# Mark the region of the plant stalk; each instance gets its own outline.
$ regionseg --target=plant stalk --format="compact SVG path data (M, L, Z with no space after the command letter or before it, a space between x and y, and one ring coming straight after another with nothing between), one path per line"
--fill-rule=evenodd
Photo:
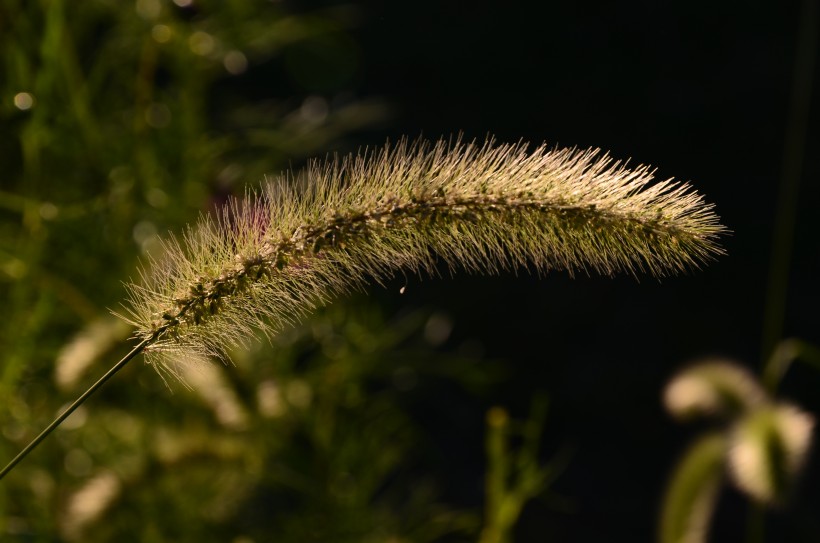
M804 172L804 164L812 94L812 82L815 70L816 52L820 27L818 23L818 13L820 6L819 0L804 0L800 18L793 76L791 103L783 152L783 160L770 263L769 281L766 299L761 354L764 364L782 338L785 320L789 281L789 270L794 250L794 234L797 217L800 182Z
M12 460L0 472L0 481L8 473L69 416L89 397L99 388L120 370L132 359L144 350L147 345L154 339L149 337L144 339L80 396L47 427L36 437Z

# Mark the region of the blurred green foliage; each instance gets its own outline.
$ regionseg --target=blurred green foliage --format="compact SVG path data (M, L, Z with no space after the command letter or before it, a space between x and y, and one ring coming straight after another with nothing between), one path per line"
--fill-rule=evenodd
M730 482L753 503L747 527L747 541L761 541L765 538L763 506L780 509L791 500L797 485L804 476L816 422L814 416L791 403L774 396L782 378L792 363L801 362L816 368L820 367L820 351L806 342L792 338L780 342L761 372L763 378L759 379L740 364L725 359L708 359L691 365L670 380L664 393L664 402L669 413L680 420L711 419L716 428L705 433L685 452L672 474L662 503L658 540L663 543L706 542L710 535L710 525L717 506L721 487Z
M475 531L476 516L452 511L434 501L435 484L401 468L424 457L424 431L401 410L402 391L422 375L451 379L465 369L481 387L483 370L464 361L431 357L417 331L424 320L417 314L389 324L374 310L351 310L341 303L274 340L272 346L260 342L250 351L234 353L235 366L221 366L205 361L184 373L191 390L179 390L182 397L169 398L162 382L152 371L138 378L143 387L119 378L106 391L107 405L92 404L70 418L56 437L63 449L65 473L38 471L39 508L60 533L78 540L193 541L224 541L244 536L256 541L389 541L391 537L417 541L433 541L442 533ZM113 490L99 516L83 514L81 494L101 477ZM61 499L55 495L55 486L67 483L71 491ZM61 516L50 518L48 502L57 506Z
M345 28L355 22L355 12L345 8L291 15L277 2L161 0L95 0L86 2L1 0L0 5L0 164L0 294L5 318L0 321L1 456L9 459L127 348L128 329L107 315L124 293L120 281L134 274L138 258L157 252L158 235L180 227L288 162L319 153L351 132L386 117L384 105L350 98L360 58ZM235 366L204 365L186 374L191 391L175 383L171 395L158 375L133 363L0 484L0 535L24 541L429 541L478 538L482 523L479 512L456 510L438 502L436 480L412 469L425 455L425 430L408 413L404 403L423 375L479 393L499 379L497 365L433 352L422 331L436 316L416 314L388 320L371 305L350 299L273 341L234 355ZM522 451L526 470L537 478L522 494L519 473L515 506L544 489L546 475L534 463L538 440L529 438ZM507 431L495 434L488 470L496 474L508 464ZM506 486L500 483L490 489L489 503L505 501ZM505 516L497 541L506 538L517 513Z

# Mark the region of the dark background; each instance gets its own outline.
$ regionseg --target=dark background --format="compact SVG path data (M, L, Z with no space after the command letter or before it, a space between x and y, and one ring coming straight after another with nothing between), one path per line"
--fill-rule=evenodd
M477 533L484 497L486 413L493 405L506 407L513 421L526 420L535 395L550 399L540 459L567 457L569 462L543 497L529 503L516 526L515 541L652 541L667 480L676 462L709 423L683 426L666 414L661 401L664 385L685 364L708 356L732 359L758 373L776 339L795 337L817 345L820 258L814 222L820 175L816 56L819 2L499 2L322 0L240 1L40 2L0 0L0 134L0 197L0 330L3 454L8 458L107 367L127 341L110 331L108 349L70 390L54 384L54 359L87 325L123 299L123 284L154 241L277 170L329 152L345 153L404 137L477 139L602 149L619 159L656 165L658 178L687 180L712 203L731 233L722 240L726 254L698 270L669 278L507 274L500 276L402 276L331 306L319 324L345 318L344 305L370 307L358 316L373 337L427 314L446 316L454 327L444 343L428 341L416 367L399 358L423 330L404 343L380 348L387 361L354 351L350 359L330 356L309 322L297 334L308 347L246 350L223 372L253 420L245 430L223 427L192 391L172 395L143 364L132 364L94 398L83 421L43 444L0 492L0 532L51 541L64 536L65 509L98 469L114 469L129 486L78 540L215 539L301 541L409 532L415 521L435 526L435 506L475 513ZM766 513L764 541L820 541L820 454L817 446L790 503ZM285 416L269 419L256 412L254 392L262 379L311 384L331 409L293 409ZM710 541L748 541L749 501L727 486L716 513ZM795 364L780 387L781 398L820 415L820 371ZM203 463L163 459L159 446L165 433L199 453ZM334 484L362 474L353 505ZM302 476L310 493L281 484L282 467ZM229 71L224 63L229 48L246 55L247 66ZM326 413L346 422L325 448ZM415 387L398 387L397 371L417 367ZM410 504L429 479L436 503ZM195 50L193 38L205 34L219 46L210 53ZM788 280L771 289L771 268L779 261ZM327 368L352 372L350 382L321 378ZM34 108L20 108L13 100L22 91L34 93ZM138 422L137 441L110 429ZM228 461L219 452L236 439L245 445ZM87 458L86 470L68 468L72 452ZM784 180L795 203L778 210ZM223 519L210 518L209 503L230 510ZM162 41L154 33L161 23L174 35ZM348 383L361 399L344 405ZM816 34L799 48L802 26ZM441 359L451 373L426 371ZM96 435L110 445L89 447ZM394 438L392 423L408 430ZM399 451L396 465L382 460Z
M717 356L735 359L757 371L765 355L761 348L778 197L788 137L801 6L798 2L609 2L490 2L358 2L353 36L362 53L350 88L361 97L383 97L394 111L388 123L363 135L357 143L375 144L404 135L435 138L461 132L467 140L492 134L499 140L603 148L616 157L658 166L658 177L688 180L709 199L732 234L722 241L728 255L685 276L657 279L548 276L443 279L409 278L405 294L397 294L404 278L380 294L391 307L434 306L450 314L455 324L450 349L469 338L480 338L487 358L503 360L510 374L505 386L489 402L509 405L514 413L525 414L533 391L547 391L551 402L546 449L548 456L566 444L575 452L554 490L561 500L544 500L528 506L518 530L519 541L645 541L653 539L659 501L671 466L700 428L682 428L665 415L659 398L664 384L676 369L696 358ZM812 216L818 207L817 108L811 104L801 175L783 335L818 342L818 253ZM431 390L427 401L416 409L441 445L448 498L473 505L481 502L481 422L455 390ZM815 541L820 538L817 458L791 505L770 515L767 531L771 540ZM747 512L744 500L727 490L716 516L714 541L741 540ZM793 367L781 394L817 414L820 375L804 367Z

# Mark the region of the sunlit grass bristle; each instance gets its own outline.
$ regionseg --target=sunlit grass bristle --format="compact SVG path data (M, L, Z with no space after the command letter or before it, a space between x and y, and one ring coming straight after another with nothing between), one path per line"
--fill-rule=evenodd
M652 183L654 171L645 166L631 168L596 150L551 149L543 145L529 152L526 144L503 145L440 141L434 144L404 141L354 156L313 163L297 177L281 176L225 206L221 214L204 216L178 239L165 240L166 256L146 266L141 282L129 285L130 299L127 318L136 326L139 339L150 339L145 354L162 369L176 375L174 364L189 355L225 357L228 350L259 332L272 335L316 307L347 291L390 278L396 271L435 273L437 265L469 272L492 273L525 268L541 274L558 269L572 273L647 273L659 277L697 267L722 252L717 240L725 231L708 203L685 183L670 180Z

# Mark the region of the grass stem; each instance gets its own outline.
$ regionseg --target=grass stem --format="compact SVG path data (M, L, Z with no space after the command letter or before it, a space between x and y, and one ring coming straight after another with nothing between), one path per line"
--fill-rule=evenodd
M146 338L137 345L106 373L79 397L35 438L12 460L0 472L0 481L8 473L69 416L89 397L99 388L120 370L131 360L140 353L141 353L151 340L151 338Z

